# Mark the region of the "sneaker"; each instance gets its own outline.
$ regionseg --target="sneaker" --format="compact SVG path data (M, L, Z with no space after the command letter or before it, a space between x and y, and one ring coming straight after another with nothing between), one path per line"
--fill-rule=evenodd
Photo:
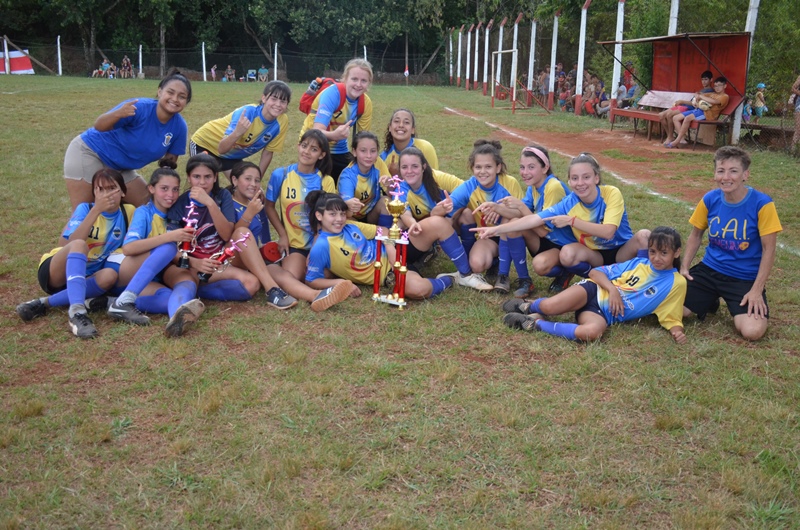
M489 283L486 280L481 274L475 273L466 276L462 276L460 273L456 273L455 282L462 286L469 287L479 291L486 292L494 290L494 287Z
M569 287L570 283L574 276L574 274L570 273L562 273L554 278L549 287L549 291L555 293L561 292Z
M510 292L510 281L508 276L503 274L499 274L493 288L495 292L506 294Z
M193 299L181 305L176 311L170 319L165 329L165 336L172 338L182 336L188 327L197 320L201 316L205 309L203 302L198 299Z
M100 296L86 299L84 304L86 308L89 313L102 311L108 309L108 297L104 295Z
M98 333L96 328L86 313L77 313L69 319L69 322L72 333L79 338L86 339L95 338Z
M146 326L150 325L150 319L135 307L135 303L130 303L120 304L116 302L109 307L107 312L109 317L135 325Z
M43 316L47 313L47 307L39 298L20 304L16 307L16 311L19 317L24 321L30 321L38 317Z
M541 315L535 313L528 315L524 315L517 313L507 313L503 319L505 325L513 329L520 329L524 331L535 331L536 329L535 325L537 321L541 319Z
M525 315L528 314L530 308L531 302L524 300L520 298L515 298L505 302L502 307L504 312L510 314L521 314Z
M317 296L311 304L312 311L319 312L324 311L331 307L348 298L353 290L353 282L346 280L336 284L335 286L324 289Z
M517 287L513 294L515 298L526 298L535 292L535 286L533 283L531 278L519 278L514 282Z
M279 287L272 287L266 294L268 305L278 309L285 310L294 307L298 303L296 299L288 294Z

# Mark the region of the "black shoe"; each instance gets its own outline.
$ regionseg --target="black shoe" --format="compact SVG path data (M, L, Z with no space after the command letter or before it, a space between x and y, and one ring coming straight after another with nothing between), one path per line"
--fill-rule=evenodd
M495 282L494 287L494 291L498 293L505 294L510 293L510 281L508 275L500 274Z
M89 313L102 311L108 309L108 297L104 295L100 296L86 299L84 304L86 308Z
M515 281L516 289L513 294L515 298L527 298L535 292L535 286L533 283L531 278L518 278Z
M554 278L549 287L549 291L555 293L561 292L569 287L570 283L574 276L575 275L571 273L565 272L560 274Z
M77 313L69 319L69 322L72 333L76 336L83 339L88 339L95 338L98 333L96 328L86 313Z
M194 299L181 305L176 311L170 319L165 329L165 336L173 338L182 336L186 329L201 316L205 308L203 302L197 299Z
M131 324L143 326L149 326L151 322L149 318L136 308L135 303L128 303L120 304L116 302L109 307L107 312L109 317L126 322Z
M16 311L19 317L24 321L30 321L38 317L43 316L47 313L47 306L38 298L20 304L16 307Z
M535 313L528 315L524 315L517 313L507 313L504 318L503 321L505 325L513 329L520 329L524 331L535 331L536 327L535 328L536 321L542 317Z
M528 314L530 308L531 302L529 302L520 298L515 298L505 302L502 307L503 311L509 314L520 314L524 315Z

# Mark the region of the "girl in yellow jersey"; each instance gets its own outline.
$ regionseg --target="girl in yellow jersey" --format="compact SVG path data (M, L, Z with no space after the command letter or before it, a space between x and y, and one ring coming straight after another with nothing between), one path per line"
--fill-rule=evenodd
M399 161L400 155L406 148L414 147L423 152L429 164L434 171L439 169L438 159L436 151L430 142L416 137L416 122L414 114L408 109L401 108L394 111L387 127L385 138L385 148L380 157L386 164L391 175L399 174Z

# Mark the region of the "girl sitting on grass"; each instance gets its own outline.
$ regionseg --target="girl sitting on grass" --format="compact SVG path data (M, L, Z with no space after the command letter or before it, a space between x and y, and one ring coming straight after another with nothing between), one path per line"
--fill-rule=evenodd
M374 278L374 266L380 246L382 283L395 260L395 246L375 239L378 227L347 220L347 206L341 197L335 194L314 191L307 196L306 201L312 231L318 234L310 253L308 261L308 271L304 280L311 286L317 288L331 287L345 280L362 285L372 285ZM459 239L448 220L442 217L432 217L413 225L408 232L409 239L407 262L412 263L435 242L439 241L442 248L456 266L459 272L439 275L436 279L424 278L412 269L407 272L405 296L410 299L423 299L435 296L455 283L489 291L492 286L471 281L472 276L467 257Z
M404 150L413 146L423 152L431 168L435 170L439 169L438 159L436 151L430 142L416 137L416 122L414 114L408 109L401 108L394 111L387 126L384 143L386 149L380 154L381 158L386 164L391 175L399 174L399 157Z
M338 192L348 205L349 211L355 220L370 224L375 224L389 228L392 223L392 217L388 213L385 204L381 199L381 186L387 177L381 177L381 172L375 164L378 159L378 138L370 131L361 131L354 137L352 151L356 161L341 172L338 183Z
M573 340L592 341L600 338L610 324L634 320L653 314L657 316L660 324L667 329L678 344L683 344L686 340L682 323L683 305L687 286L686 279L679 273L681 245L680 233L669 227L657 227L650 235L648 243L648 257L631 259L625 262L592 269L589 273L589 278L550 298L540 298L530 302L514 298L502 306L507 313L503 322L511 328L532 331L536 330ZM567 313L575 311L578 324L547 321L545 317Z

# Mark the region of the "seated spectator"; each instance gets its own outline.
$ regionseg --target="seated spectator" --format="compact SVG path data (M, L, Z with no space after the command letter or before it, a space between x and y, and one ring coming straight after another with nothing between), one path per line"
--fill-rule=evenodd
M110 79L115 79L117 76L117 68L114 63L110 63L107 73L107 77Z
M110 68L110 63L108 59L104 59L103 63L101 65L102 73L101 77L107 77L109 68Z
M693 99L697 106L673 117L673 122L676 130L678 130L678 136L671 142L667 141L664 145L668 148L677 148L686 135L693 121L708 120L716 120L728 103L729 97L725 92L727 85L727 81L725 77L721 76L714 80L713 93L704 93L698 92Z
M269 71L264 64L262 64L257 73L258 73L258 80L261 82L266 82L267 80L268 75Z
M232 69L231 65L228 65L225 71L225 76L226 80L230 82L232 81L236 81L236 73L234 69Z
M686 111L694 109L691 101L677 100L672 108L663 111L658 115L662 130L666 132L666 141L671 142L674 132L673 121L674 117ZM711 82L713 75L711 71L704 71L701 75L701 80L702 88L699 93L710 93L714 91L711 87Z
M103 67L103 63L101 63L98 67L98 68L93 71L91 77L93 78L102 77L104 73Z
M561 110L566 112L568 111L572 111L572 93L571 86L569 82L564 82L561 92L559 94L559 98L558 103Z
M119 71L119 76L123 79L128 78L132 78L132 64L130 60L126 54L123 58L121 64Z

